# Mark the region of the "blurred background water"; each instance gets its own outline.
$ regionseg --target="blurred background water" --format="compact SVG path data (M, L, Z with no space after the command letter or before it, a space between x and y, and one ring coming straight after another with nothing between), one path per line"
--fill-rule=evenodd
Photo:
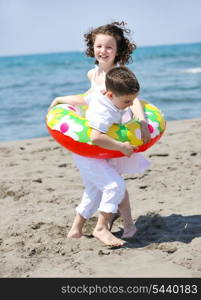
M58 96L82 93L91 87L86 75L88 70L94 67L94 59L86 57L85 53L79 52L68 52L64 53L59 53L35 55L0 57L0 141L7 141L33 138L38 137L49 136L45 124L45 118L48 107L54 98ZM139 47L133 54L133 63L127 66L134 71L140 83L141 89L140 98L149 101L161 109L165 116L166 120L177 120L197 118L201 118L201 43L196 43L192 44L181 44L165 46Z

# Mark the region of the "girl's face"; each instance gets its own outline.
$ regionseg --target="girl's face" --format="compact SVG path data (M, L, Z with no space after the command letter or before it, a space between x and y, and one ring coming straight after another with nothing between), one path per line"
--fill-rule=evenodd
M95 38L94 47L94 55L99 64L114 64L114 61L117 54L117 44L115 38L109 35L103 34L97 34Z

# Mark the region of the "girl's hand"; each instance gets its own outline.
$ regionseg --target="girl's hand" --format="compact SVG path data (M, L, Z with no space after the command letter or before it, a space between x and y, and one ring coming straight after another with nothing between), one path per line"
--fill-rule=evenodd
M49 112L52 108L53 107L58 104L59 104L58 98L55 98L52 102L48 109Z
M58 104L67 104L75 106L78 105L78 106L80 105L84 105L88 104L86 103L84 98L83 95L79 95L79 94L77 95L73 95L57 97L54 99L48 109L48 111L54 106Z
M141 124L141 132L143 143L145 144L149 142L151 138L150 132L148 127L148 123L147 125L146 121L142 121L140 122Z

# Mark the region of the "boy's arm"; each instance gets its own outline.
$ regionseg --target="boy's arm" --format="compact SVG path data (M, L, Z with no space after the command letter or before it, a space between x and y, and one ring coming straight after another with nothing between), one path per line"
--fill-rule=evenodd
M79 95L72 95L70 96L56 97L52 102L48 109L48 111L54 106L58 104L62 104L79 105L86 105L86 103L83 96Z
M109 149L110 150L114 150L122 152L124 154L129 157L133 152L134 147L128 142L125 142L123 143L119 141L117 141L106 135L106 134L99 131L95 129L92 129L91 136L91 141L95 144L103 148Z
M150 141L151 138L150 133L148 127L148 126L144 112L143 107L139 99L137 98L135 98L134 102L133 100L133 105L130 107L134 116L140 121L141 125L142 141L143 139L144 144Z

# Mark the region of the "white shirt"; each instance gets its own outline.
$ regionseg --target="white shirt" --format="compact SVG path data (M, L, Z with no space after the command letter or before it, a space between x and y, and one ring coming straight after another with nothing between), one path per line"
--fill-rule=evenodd
M89 122L89 126L101 132L106 133L113 124L115 124L122 123L122 119L123 115L127 112L127 108L126 110L118 109L111 101L111 100L97 91L92 91L89 95L85 96L85 100L89 106L87 111L86 112L86 118Z

